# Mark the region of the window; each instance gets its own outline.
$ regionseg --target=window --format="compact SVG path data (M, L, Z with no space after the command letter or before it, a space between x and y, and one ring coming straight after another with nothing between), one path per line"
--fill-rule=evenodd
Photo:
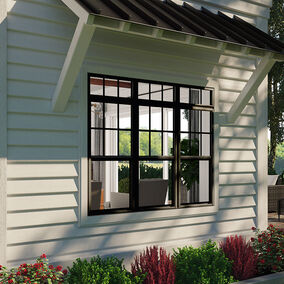
M166 83L150 82L139 80L100 76L89 74L89 102L88 106L89 128L88 152L89 164L89 215L156 209L185 207L194 204L211 204L212 193L213 121L212 92L205 89Z

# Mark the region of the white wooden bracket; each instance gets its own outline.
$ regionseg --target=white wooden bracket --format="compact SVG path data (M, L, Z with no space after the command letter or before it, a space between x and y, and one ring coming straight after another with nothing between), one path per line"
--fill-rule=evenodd
M87 18L83 17L79 19L74 35L72 40L60 75L52 100L52 107L54 112L64 112L65 109L73 88L84 59L89 46L93 36L95 30L94 19L94 15L89 15Z
M231 108L227 114L226 118L225 119L226 123L231 124L229 123L234 123L245 107L248 103L251 98L255 93L262 82L275 63L275 59L273 59L273 54L271 53L267 53L261 60L257 67L244 88Z

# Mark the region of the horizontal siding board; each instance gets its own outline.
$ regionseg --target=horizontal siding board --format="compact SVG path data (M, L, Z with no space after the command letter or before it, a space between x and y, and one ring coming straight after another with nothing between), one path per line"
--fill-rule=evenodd
M220 102L224 102L233 104L236 100L240 94L240 93L229 92L223 91L219 91L218 94L219 100ZM256 102L255 97L254 99L254 95L249 101L250 104L255 104Z
M265 8L263 5L257 5L260 3L254 3L250 1L250 2L244 0L238 1L224 0L220 1L216 0L191 0L190 2L209 7L216 7L216 9L220 10L220 8L231 13L235 13L237 12L241 13L245 15L257 16L261 16L267 18L269 17L269 11L266 6Z
M256 185L224 185L219 187L219 193L220 197L227 197L232 196L232 197L236 196L245 195L247 196L256 194L256 189L255 191Z
M258 5L265 6L268 8L270 8L272 5L272 1L274 0L251 0L249 1ZM247 0L243 0L241 1L245 1Z
M104 58L104 62L132 65L135 63L135 66L149 66L153 65L157 68L165 68L168 70L178 70L181 72L198 74L216 78L230 78L233 80L242 80L247 81L253 72L241 70L241 71L231 67L218 66L218 61L210 63L199 60L195 58L171 56L168 54L159 54L159 56L154 52L146 52L142 50L132 49L121 49L116 46L95 44L97 45L89 48L89 53L85 59L91 62L95 62ZM92 52L94 48L97 52ZM198 58L200 58L199 54Z
M79 137L78 133L50 132L39 131L17 130L8 130L8 145L26 146L30 145L30 146L34 145L43 146L74 146L74 147L79 145Z
M7 211L14 212L20 211L39 210L49 209L62 208L77 207L78 205L75 197L74 194L60 194L56 195L50 195L34 196L12 197L8 197L7 200Z
M20 113L35 114L48 114L52 115L54 114L51 107L51 101L40 100L28 98L21 98L9 96L8 99L8 112ZM79 104L76 102L69 102L67 105L66 110L60 115L65 116L63 115L78 116L79 114Z
M7 195L16 195L37 194L48 194L70 192L78 192L76 181L74 178L68 178L62 179L45 179L15 180L7 180Z
M68 117L64 117L56 115L41 115L21 114L8 114L8 128L24 129L53 130L71 130L76 131L80 129L79 124L78 118Z
M218 80L219 84L219 89L222 90L227 90L235 92L241 92L244 87L245 87L246 83L246 82L235 81L223 79L219 79L221 80Z
M250 219L238 220L230 220L216 223L216 230L219 234L223 233L227 233L228 234L231 232L245 231L246 230L251 231L251 228L256 225L254 219L252 218L248 218Z
M56 0L31 0L33 1L29 0L22 0L25 1L30 1L34 3L50 6L53 6L57 8L68 9L67 6L64 5L63 2Z
M93 51L98 47L102 53L104 49L109 50L113 49L114 52L118 52L120 50L137 50L138 53L142 52L145 54L153 54L153 51L157 51L162 56L168 55L169 56L175 56L177 59L184 58L185 53L188 60L189 59L200 58L201 61L211 62L213 63L218 61L221 55L221 51L220 53L203 48L176 44L171 42L164 44L162 49L161 46L161 41L156 41L158 40L152 38L148 38L126 34L120 34L114 31L106 30L98 28L95 32L93 40L87 52L86 56L89 58L96 58L96 53ZM115 47L116 51L112 48ZM110 51L107 53L111 53Z
M54 85L38 83L27 82L16 80L9 80L8 89L8 95L10 95L20 97L34 98L47 100L51 100L56 86ZM70 97L70 101L78 101L79 97L78 87L74 87Z
M84 237L73 239L68 239L68 235L70 236L68 232L66 232L66 239L53 241L42 243L33 243L33 249L30 251L30 244L25 245L11 246L7 248L7 255L8 261L14 260L20 255L25 255L25 258L31 258L36 256L40 251L42 254L43 247L46 254L50 256L71 253L95 250L104 248L105 249L119 247L125 247L145 244L154 244L158 242L162 242L181 239L190 238L197 235L201 236L210 234L212 232L207 224L200 225L195 225L190 227L191 229L184 227L165 228L156 230L150 230L145 233L145 231L138 231L123 233L118 233L109 236L103 235Z
M237 151L233 150L221 150L219 156L220 161L256 161L256 156L255 151L251 150L241 150Z
M65 56L60 54L54 54L36 51L37 50L29 50L21 48L15 48L11 47L9 48L8 57L8 62L10 63L28 65L43 67L48 68L58 69L62 68L65 58Z
M256 129L251 127L247 128L249 127L224 126L221 126L220 129L220 138L225 137L244 138L256 138Z
M66 210L58 210L38 212L17 213L13 213L7 214L8 240L8 244L12 244L14 242L25 241L32 241L27 239L27 235L24 235L28 232L22 228L17 230L9 230L12 228L17 228L31 226L49 225L58 224L63 224L68 223L77 222L77 217L74 209L68 209ZM44 229L40 227L37 231L35 228L30 230L34 234L34 238L39 237L39 233L40 234L44 233L53 228L47 227Z
M251 105L249 105L245 106L245 107L241 113L247 115L254 115L255 117L256 113L256 109L255 106ZM233 104L229 103L219 103L219 111L225 113L229 112Z
M254 126L255 128L256 124L256 116L253 116L242 115L238 116L238 117L234 123L235 124L231 124L231 126L236 126L234 125L243 126ZM230 125L229 123L228 125Z
M68 160L75 160L79 158L79 151L78 147L71 147L64 146L66 147L61 147L57 146L53 147L25 146L11 146L11 144L8 148L8 159L11 160L44 160L48 159L53 160L61 160L59 159Z
M74 14L73 15L70 9L62 9L62 7L59 8L51 6L43 5L39 3L20 0L15 1L11 0L8 0L8 9L10 13L19 15L32 18L36 17L41 19L42 20L50 21L54 21L58 22L59 20L63 22L71 22L69 23L76 22L76 19L77 20ZM36 10L36 15L35 13Z
M19 97L12 95L8 95L8 112L15 113L23 113L34 114L45 115L45 114L49 115L72 116L78 116L79 114L79 106L78 102L69 102L64 113L57 114L52 112L52 110L50 106L51 102L51 100L44 100L35 98Z
M25 81L36 82L52 84L56 84L59 78L60 72L60 70L54 70L43 68L36 67L32 67L24 65L12 64L8 64L8 79L19 80Z
M86 57L91 59L94 58L94 51L99 45L102 51L111 49L119 51L120 49L135 50L137 51L135 52L146 51L145 55L154 51L160 54L177 58L183 58L183 60L192 60L197 62L213 64L217 64L228 67L239 68L243 70L253 71L255 68L255 62L252 58L240 56L234 54L228 55L223 54L200 47L188 46L168 42L161 50L161 42L154 39L132 36L125 34L119 34L113 31L108 31L98 28L96 32L87 54Z
M252 172L256 172L256 166L254 162L233 162L235 163L227 162L220 162L219 167L219 173L239 173L237 172L243 173L248 172L248 173Z
M236 209L232 209L226 210L228 209L219 210L217 214L217 220L220 221L234 220L243 219L254 218L256 217L255 210L252 208L234 208Z
M227 66L232 66L230 67L241 69L239 70L246 69L250 71L254 71L255 69L255 61L251 59L247 58L244 58L240 56L236 56L221 55L219 59L219 64L221 64ZM241 72L240 70L239 72Z
M134 214L123 218L115 216L111 224L106 225L99 221L96 227L78 227L77 210L78 172L76 163L51 163L46 162L33 164L25 161L8 165L8 228L8 245L7 252L9 261L37 257L43 251L51 256L58 255L78 254L90 251L150 244L215 234L248 230L254 225L255 185L249 183L255 183L254 174L255 170L255 139L256 135L255 102L254 97L236 122L235 126L222 126L219 148L229 149L220 152L220 180L220 210L217 215L185 218L181 216L166 220L166 213L159 212L159 218L149 222L132 222ZM64 115L52 114L50 107L50 103L74 30L76 22L75 16L58 0L17 0L9 16L8 44L9 48L9 77L8 158L20 160L79 159L79 118L63 116L67 115L78 115L78 103L70 103ZM161 42L143 38L123 36L97 29L95 39L89 49L85 63L123 67L140 68L141 74L155 66L157 71L166 70L169 75L178 73L176 77L183 73L183 79L194 73L199 76L220 78L219 111L227 112L233 104L255 67L254 60L236 56L223 55L199 48L191 48L171 43L163 46L161 51ZM80 91L78 85L71 95L71 100L79 100ZM209 0L196 3L217 7L217 0ZM254 20L251 16L254 12L246 6L242 13ZM219 3L226 10L231 9L235 11L240 8L239 4L230 7ZM249 3L258 11L264 11L262 6ZM118 218L123 219L124 224L114 224ZM153 211L144 215L152 218ZM241 186L242 181L248 183ZM20 210L28 212L16 212Z
M242 173L238 174L239 173L235 173L233 174L220 174L219 177L219 184L221 185L225 185L230 184L228 185L235 184L247 184L256 183L256 179L253 173L247 174Z
M219 140L219 146L220 148L229 149L252 149L252 150L256 149L256 141L253 139L228 139L222 138L220 139Z
M8 43L9 47L11 47L24 48L43 52L50 53L57 53L63 55L67 53L72 39L68 39L70 40L56 38L46 37L43 35L38 35L25 33L18 31L9 30L8 33L9 35L8 39Z
M230 197L220 198L219 203L219 208L222 209L236 208L247 207L256 206L255 200L253 196L241 196L239 197Z
M74 26L64 24L63 22L61 23L48 22L46 21L32 18L24 17L17 15L9 14L8 29L20 32L26 32L40 35L53 37L57 37L65 39L70 39L73 37L75 26L74 22Z
M140 50L139 51L135 50L123 49L115 48L112 46L107 48L104 44L104 46L96 45L95 48L96 52L91 51L95 56L91 58L91 62L95 62L99 61L108 64L118 64L122 66L132 66L136 68L142 68L144 67L149 68L149 66L155 66L155 69L160 70L166 70L171 72L179 70L179 73L189 74L190 75L211 76L215 77L219 75L217 74L214 75L213 69L215 65L210 65L206 63L199 62L189 61L185 58L178 58L166 55L159 55L158 57L156 53L151 53ZM85 58L90 61L89 57Z
M105 236L107 235L91 236L86 238L70 239L66 239L41 243L33 243L33 250L30 250L30 244L24 245L17 245L8 247L7 250L8 260L11 261L15 260L20 255L25 255L26 258L31 258L41 254L43 247L46 254L50 256L64 254L114 248L122 248L126 249L127 247L139 245L150 245L161 242L176 241L183 239L188 239L216 233L240 231L249 229L255 224L251 218L247 220L227 221L214 224L215 229L207 224L195 225L188 227L184 226L178 227L173 226L168 228L158 228L155 230L143 231L138 231L123 233L117 233L114 235ZM68 238L69 232L65 232Z
M41 178L62 177L77 177L78 173L75 164L55 163L40 164L40 163L31 164L27 163L20 164L8 164L7 171L7 179L18 178L16 179L23 178Z
M231 78L234 80L248 80L252 74L252 72L248 71L241 70L233 68L223 67L221 67L217 66L219 67L214 67L212 71L212 75L222 78Z
M75 238L84 238L90 236L107 235L111 236L112 234L143 231L146 232L150 230L161 229L166 229L172 226L180 228L184 226L195 226L196 224L200 224L211 223L215 221L215 217L211 216L202 216L204 217L188 218L182 218L173 220L159 221L146 222L116 225L106 226L102 226L83 228L78 229L77 224L63 225L57 225L45 227L36 227L10 230L7 234L11 235L11 243L38 242L58 239ZM17 231L22 231L23 236L16 235ZM49 215L49 212L45 212L45 214ZM16 216L19 214L12 214ZM59 213L62 211L56 211Z

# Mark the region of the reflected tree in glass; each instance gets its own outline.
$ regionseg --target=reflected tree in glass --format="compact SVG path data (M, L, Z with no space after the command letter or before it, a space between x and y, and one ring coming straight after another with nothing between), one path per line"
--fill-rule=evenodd
M186 185L187 190L190 190L192 186L195 182L199 182L199 161L197 160L191 160L189 161L181 160L181 166L180 164L181 174L181 179L183 184ZM181 156L199 156L199 143L198 139L194 138L192 139L182 139L180 146ZM185 119L189 121L190 117L190 114L188 110L184 110L183 113Z

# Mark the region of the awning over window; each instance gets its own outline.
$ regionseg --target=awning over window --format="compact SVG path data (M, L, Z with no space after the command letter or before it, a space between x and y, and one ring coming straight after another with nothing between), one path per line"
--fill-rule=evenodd
M227 52L261 59L255 70L225 119L223 123L233 123L256 91L276 61L284 61L284 44L236 16L232 18L221 12L216 14L204 8L198 10L186 3L179 5L170 0L163 1L159 0L62 0L79 18L75 32L62 69L52 100L53 111L64 111L85 56L96 29L108 30L140 37L146 37L166 42L171 42L213 50L220 55Z
M277 40L238 17L236 15L232 18L219 11L217 15L204 8L198 10L186 3L179 5L170 0L163 1L157 0L77 0L89 13L106 17L159 28L211 39L215 40L219 40L230 43L243 45L248 47L257 48L284 54L284 43Z

